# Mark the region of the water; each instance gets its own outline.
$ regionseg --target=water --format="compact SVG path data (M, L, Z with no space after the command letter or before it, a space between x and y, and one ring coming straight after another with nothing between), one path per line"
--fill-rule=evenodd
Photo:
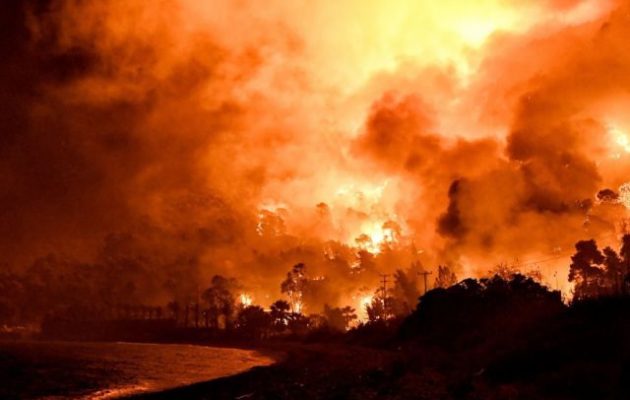
M131 343L81 343L59 342L0 342L0 399L64 399L68 398L95 399L107 399L141 392L161 390L239 373L255 366L268 365L275 361L271 358L252 351L187 345L143 344Z

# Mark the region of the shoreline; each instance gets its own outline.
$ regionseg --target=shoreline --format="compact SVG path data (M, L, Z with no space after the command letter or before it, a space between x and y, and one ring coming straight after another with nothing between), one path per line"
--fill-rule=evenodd
M89 343L122 343L156 345L186 345L203 347L240 350L253 352L257 355L270 359L272 362L266 365L258 365L236 373L219 377L213 379L200 381L184 385L160 389L136 392L121 396L113 397L111 399L151 399L172 398L177 399L182 398L182 394L187 392L188 387L196 394L202 395L207 392L206 385L231 385L233 379L240 380L241 375L245 375L258 370L272 368L288 361L292 352L296 351L302 345L294 342L261 342L238 340L217 340L215 341L169 341L159 342L117 341L111 342L107 341L95 342ZM203 390L197 393L198 387Z
M213 347L252 351L275 361L268 365L255 366L243 371L233 374L193 383L187 385L179 386L152 391L140 392L118 397L116 399L138 400L145 399L166 399L191 398L204 397L208 395L215 399L214 391L218 389L229 387L238 387L238 383L244 380L250 380L262 372L266 375L271 375L275 369L284 365L291 357L291 351L282 351L275 348L275 346L268 346L258 347L250 345L246 345L237 347L226 345L222 346L194 344L206 347ZM245 394L232 398L238 398L245 399L250 397Z
M189 347L189 350L180 350L189 353L200 352L207 359L212 359L211 354L222 350L234 350L236 355L234 360L242 359L242 364L239 369L240 361L235 361L235 368L225 369L226 375L218 374L191 380L187 383L175 381L165 381L158 386L144 384L138 380L137 384L125 383L100 386L96 392L86 391L85 395L89 398L100 398L104 399L127 398L147 394L153 394L234 376L246 373L253 369L273 366L286 360L288 355L281 346L274 344L266 345L245 341L218 341L214 342L180 341L163 341L159 342L139 341L90 341L46 339L40 338L23 338L16 340L0 340L8 349L16 348L14 345L37 349L42 345L45 352L49 347L83 345L92 346L96 345L123 346L131 345L142 346L147 346L149 352L160 351L160 347L150 348L154 346L180 346ZM57 389L57 386L51 386L49 390L55 391L60 390L57 394L65 393L65 389ZM188 371L180 366L174 370L186 375ZM8 390L6 394L17 397L19 393ZM68 395L75 392L79 393L82 389L72 388Z
M375 377L380 381L382 372L388 377L391 366L399 356L393 352L339 343L315 344L288 343L272 345L255 351L271 351L277 354L280 350L285 356L272 365L254 367L237 374L174 388L125 396L119 399L138 400L186 399L225 399L314 398L344 397L347 392L367 389L370 393L374 389L369 387L369 381ZM281 344L283 349L277 349Z
M119 343L149 344L164 345L188 345L212 348L230 349L248 351L256 353L256 355L270 359L272 362L269 364L254 366L240 372L215 378L208 380L204 380L184 385L154 390L141 391L122 396L110 397L113 399L145 399L178 398L189 390L197 391L198 386L203 388L203 393L207 393L206 385L216 385L225 384L229 385L232 379L240 379L240 375L245 375L261 369L265 369L272 368L287 361L290 356L288 352L278 349L278 346L259 346L255 344L251 344L243 343L239 345L223 343L222 344L190 343L181 342L179 343L155 343L133 342L116 342Z

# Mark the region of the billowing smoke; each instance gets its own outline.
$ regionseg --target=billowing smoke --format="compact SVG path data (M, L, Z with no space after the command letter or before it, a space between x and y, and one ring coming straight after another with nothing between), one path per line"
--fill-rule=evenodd
M359 301L362 294L374 292L380 273L408 270L410 275L448 263L461 277L483 274L502 261L542 270L544 278L565 277L573 243L587 236L614 243L627 214L618 190L630 177L630 122L627 115L630 56L626 43L630 30L628 6L610 1L546 1L533 6L525 1L485 1L469 6L453 1L390 5L385 2L254 2L166 0L158 2L31 0L4 2L0 20L2 46L0 140L0 252L8 269L50 268L64 270L69 262L109 270L104 282L122 281L122 292L157 302L190 295L208 285L214 273L238 278L259 303L266 305L281 296L280 283L293 265L304 262L311 285L305 297L312 309Z

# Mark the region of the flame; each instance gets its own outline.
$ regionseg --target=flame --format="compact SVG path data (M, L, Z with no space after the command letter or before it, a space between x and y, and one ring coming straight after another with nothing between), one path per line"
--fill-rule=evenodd
M264 218L264 214L261 212L259 212L258 215L258 220L256 226L256 231L259 236L263 236L264 234L264 221L263 223Z
M247 307L251 306L253 302L252 299L252 297L248 294L242 293L241 295L240 293L239 299L242 306Z
M625 133L624 133L620 131L616 131L618 132L616 136L616 143L626 152L630 152L630 141Z
M387 196L393 192L390 178L377 184L353 184L341 186L336 192L336 204L339 208L356 210L367 215L367 221L363 221L349 229L349 236L345 241L349 246L358 247L374 254L379 253L383 245L396 242L396 234L391 222L397 220L393 212L394 205L388 203ZM349 226L342 216L338 217L338 225Z
M298 313L302 313L303 309L303 304L300 300L296 300L298 301L293 302L292 307L293 312Z
M385 190L389 184L389 180L386 180L379 184L374 185L366 184L361 185L354 183L343 185L335 192L336 196L347 201L348 202L348 206L361 208L361 207L379 204L383 196Z
M361 234L355 238L355 243L360 248L375 254L379 254L384 246L394 244L398 242L395 230L386 223L373 222L362 225Z
M367 307L371 305L373 300L373 296L371 295L366 295L361 297L360 296L359 303L357 309L357 316L359 321L367 321L368 319Z
M630 153L630 139L628 136L627 132L623 130L614 124L608 124L607 130L612 142L614 143L615 149L612 154L612 158L620 159L622 155L619 151L626 153Z
M281 215L286 212L286 208L282 207L277 207L261 206L258 211L256 229L257 234L261 237L267 235L274 236L278 236L284 233L285 228L284 225L284 220Z
M327 221L328 227L314 233L324 239L342 242L351 247L359 248L375 254L381 252L382 246L397 243L401 232L399 218L394 211L398 200L398 180L391 178L371 182L357 177L357 181L350 183L337 183L321 190L316 196L326 200L318 210L318 215ZM290 204L268 198L257 205L258 215L256 230L259 236L278 236L284 233L298 235L311 227L304 220L304 208L298 204ZM331 260L335 255L328 249L324 249L325 256ZM353 180L345 176L341 181Z
M618 201L628 209L630 209L630 182L626 182L628 183L625 183L619 187L619 197Z

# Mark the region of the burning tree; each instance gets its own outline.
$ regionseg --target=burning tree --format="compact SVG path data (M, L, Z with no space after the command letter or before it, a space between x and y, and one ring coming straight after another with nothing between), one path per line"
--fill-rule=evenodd
M302 263L298 263L288 272L286 279L281 284L281 291L288 296L292 312L299 313L303 312L303 295L308 283L308 279L305 273L305 265Z
M489 277L497 276L504 280L508 280L512 279L516 275L521 274L517 267L514 263L510 264L506 262L501 262L496 265L491 269L488 272Z
M203 292L202 297L207 306L206 313L206 319L212 327L217 328L221 326L221 321L223 321L224 326L228 327L231 322L236 306L235 298L233 294L233 290L238 288L238 284L236 280L232 278L226 278L216 274L212 279L210 287Z
M376 271L376 265L375 258L373 254L365 250L358 250L357 255L358 267L360 268L360 272L369 272L371 273Z
M366 306L366 310L368 317L368 321L372 323L379 321L385 321L391 319L393 315L392 310L395 304L395 300L393 296L389 295L382 296L382 291L376 293L376 295L372 297L372 300L370 304Z
M439 288L447 288L456 284L457 282L457 277L454 272L452 272L450 268L446 266L439 265L436 278L434 283L434 287Z
M290 305L287 301L283 300L276 300L270 307L270 313L274 329L278 332L282 332L286 330L288 326L290 315Z

